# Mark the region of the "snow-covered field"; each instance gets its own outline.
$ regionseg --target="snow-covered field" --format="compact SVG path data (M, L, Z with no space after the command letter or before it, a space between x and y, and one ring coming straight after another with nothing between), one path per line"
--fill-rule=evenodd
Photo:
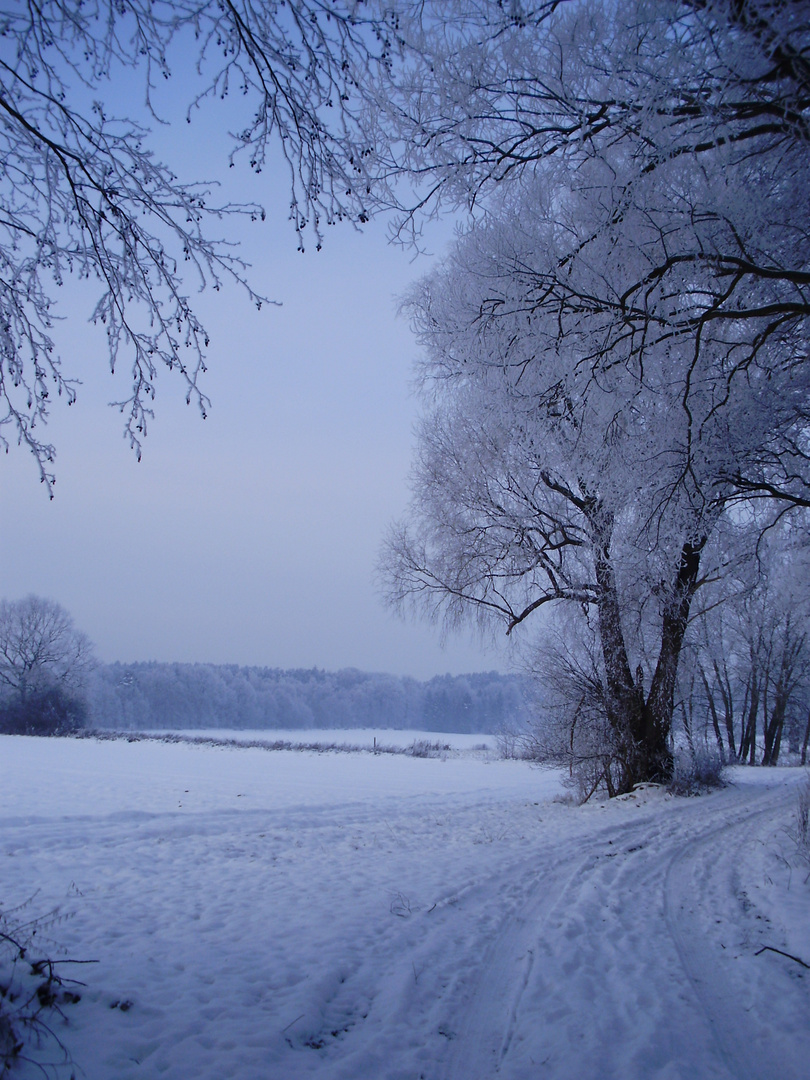
M810 971L774 948L810 963L810 886L791 864L790 822L801 774L798 770L737 770L732 788L698 799L674 800L654 789L605 805L573 807L553 800L562 792L559 775L472 751L437 760L384 755L296 753L154 742L43 740L0 738L0 853L4 909L35 895L27 914L59 907L65 917L45 934L71 957L99 961L77 972L88 985L58 1032L86 1080L298 1080L539 1080L805 1078L810 1060Z

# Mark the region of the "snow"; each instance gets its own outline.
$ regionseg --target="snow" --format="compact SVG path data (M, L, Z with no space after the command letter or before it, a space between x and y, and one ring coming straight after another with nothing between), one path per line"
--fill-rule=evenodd
M36 947L97 963L77 970L87 988L57 1030L86 1080L223 1080L499 1080L804 1077L810 1049L810 972L773 948L810 962L810 886L791 858L789 831L801 770L735 770L731 788L699 799L674 799L651 787L607 804L574 807L562 801L560 775L461 746L444 760L355 753L293 752L177 743L6 738L0 740L0 847L5 911L35 894L28 914L59 908L62 916ZM20 1077L39 1075L24 1065Z

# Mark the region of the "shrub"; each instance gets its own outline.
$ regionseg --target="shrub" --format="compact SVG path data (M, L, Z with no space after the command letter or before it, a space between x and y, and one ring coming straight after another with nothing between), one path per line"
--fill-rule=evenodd
M17 694L0 703L0 732L8 734L39 735L64 735L75 731L86 725L87 711L84 701L58 687L51 686L30 695L24 700Z
M431 742L422 738L421 740L415 740L407 752L410 756L421 758L433 758L442 757L451 750L451 746L437 741Z
M504 724L495 733L495 745L499 758L506 760L539 760L536 746L530 730L522 730L512 726Z
M686 796L699 795L709 790L725 787L726 783L723 774L724 765L719 753L706 749L693 749L676 752L674 759L673 772L668 788L672 794Z
M30 1062L43 1077L56 1079L64 1075L75 1076L70 1055L54 1029L55 1020L66 1020L64 1008L80 1001L81 995L77 990L85 984L58 974L57 965L75 963L69 960L56 961L46 957L37 957L33 951L35 935L56 919L56 912L45 918L20 919L21 907L7 912L0 909L0 1078L8 1077L17 1064ZM43 1047L47 1052L46 1061L41 1060Z

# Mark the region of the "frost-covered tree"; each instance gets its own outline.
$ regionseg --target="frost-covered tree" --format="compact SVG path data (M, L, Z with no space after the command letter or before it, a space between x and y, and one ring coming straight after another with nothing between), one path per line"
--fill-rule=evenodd
M376 106L400 139L396 165L416 182L422 208L445 204L474 206L505 185L545 170L550 161L562 161L573 175L581 162L604 155L611 147L631 166L599 193L614 216L630 202L640 202L654 174L677 178L674 163L696 159L710 168L719 162L733 168L759 158L767 171L777 158L783 168L781 197L798 195L807 140L807 100L810 87L809 26L807 6L774 0L558 0L449 0L441 4L397 5L409 15L418 7L421 18L401 18L401 32L408 44L407 65L396 68ZM758 204L761 248L743 248L730 220L712 220L720 245L702 256L724 270L738 297L760 274L783 285L785 297L806 282L777 257L791 223L783 218L770 230L771 206ZM681 252L671 249L672 260L655 265L652 280L678 270ZM744 209L757 204L732 182L730 195ZM670 193L675 206L679 192L674 185Z
M800 441L810 399L810 365L800 363L802 342L795 338L792 351L763 344L740 365L737 333L705 331L696 350L694 336L677 332L677 310L644 330L627 326L617 301L649 265L661 260L669 238L663 222L645 231L646 209L628 206L622 223L606 222L601 188L620 167L621 153L612 165L603 157L582 163L575 177L556 164L503 199L495 212L466 232L441 267L414 289L406 304L425 355L421 375L430 410L420 431L411 522L393 533L384 559L390 598L397 604L413 598L455 620L470 612L502 620L509 633L542 607L566 601L597 612L606 711L621 776L611 781L616 790L666 774L678 667L693 599L722 516L742 494L734 476L767 445ZM684 269L679 292L667 301L676 307L690 290L691 274ZM690 189L697 199L701 169Z
M602 317L604 337L597 351L637 365L655 343L694 351L725 349L728 380L745 379L750 368L768 369L771 359L805 364L808 314L810 199L804 179L810 166L810 16L806 5L756 0L625 0L615 2L459 3L432 10L419 35L409 23L410 59L388 109L403 148L397 164L421 184L419 206L461 205L489 208L494 192L543 180L547 190L588 192L590 232L581 228L560 265L546 267L534 295L566 316ZM727 463L738 492L807 504L807 438L794 427L787 438L781 433ZM577 270L602 269L606 285L593 293L576 289ZM630 255L630 265L610 281L611 269Z
M666 773L677 671L694 593L724 514L755 499L787 509L808 504L808 307L810 205L807 192L810 25L807 6L742 0L462 4L427 25L393 101L407 163L427 205L468 204L480 218L443 266L408 302L427 355L423 375L436 404L422 431L411 528L394 535L388 552L393 600L416 597L455 616L468 609L502 618L510 629L552 601L566 601L597 608L602 674L623 785Z
M800 754L810 705L810 599L805 520L794 527L769 530L756 546L756 557L734 568L726 578L712 583L705 591L690 634L690 662L681 695L681 709L689 737L712 730L720 753L728 759L776 765L785 741L788 751Z
M246 97L245 125L234 134L231 160L244 159L257 173L265 166L272 141L290 170L290 215L301 244L307 231L319 245L325 225L343 217L362 222L368 215L367 143L356 122L358 74L386 64L392 48L385 4L374 4L375 15L359 0L150 0L45 0L37 4L10 3L0 11L0 203L0 445L21 442L35 455L42 481L51 489L54 450L40 432L55 397L74 401L77 386L61 364L53 329L59 288L70 274L95 282L98 296L90 318L106 327L109 365L127 364L132 372L129 396L120 403L129 439L138 453L150 414L158 370L164 366L180 373L188 397L204 414L209 403L198 383L208 338L191 294L235 280L258 305L262 297L246 282L244 266L230 244L217 238L222 221L235 214L262 217L259 205L222 205L210 184L182 180L150 153L148 123L161 120L152 111L157 85L174 75L188 89L190 121L212 100L231 94ZM104 102L115 79L132 70L141 75L147 107L121 117Z
M18 601L0 601L0 730L30 733L49 733L80 726L85 716L84 702L87 678L95 663L92 645L86 635L75 628L72 617L58 603L32 595Z

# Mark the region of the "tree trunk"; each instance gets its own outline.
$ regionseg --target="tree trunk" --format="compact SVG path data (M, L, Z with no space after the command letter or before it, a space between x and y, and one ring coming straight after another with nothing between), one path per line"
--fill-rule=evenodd
M677 671L688 622L690 608L697 586L701 550L705 543L705 539L693 544L688 542L683 545L677 574L672 590L664 608L661 633L661 646L645 710L646 727L643 736L647 752L647 763L651 774L648 779L668 779L672 770L672 757L669 747L669 737L671 731Z
M621 608L615 576L610 558L613 518L595 498L588 507L594 542L595 575L599 591L598 603L600 634L606 676L609 721L618 739L624 766L623 791L629 791L636 783L665 781L671 776L673 762L669 743L672 721L677 671L691 604L697 584L701 550L706 540L683 544L677 575L663 612L659 655L646 703L642 683L633 679L621 623Z
M774 694L774 704L770 719L765 722L765 747L762 765L776 765L778 761L788 704L797 684L796 670L799 659L805 647L806 635L797 635L793 626L791 616L787 615L781 645L781 656Z
M718 748L722 763L726 765L726 755L723 741L713 693L702 665L699 665L699 670L704 687L711 716L713 727Z
M724 717L727 741L730 760L734 761L737 757L733 719L733 700L731 686L725 661L723 665L724 669L722 674L715 659L713 665L724 707Z
M748 755L750 765L756 764L756 751L757 717L760 695L757 669L755 660L752 659L752 665L749 685L750 689L750 704L741 739L740 750L740 760L744 762Z
M690 752L694 757L694 742L692 730L691 714L691 710L687 710L685 703L681 702L682 721Z
M783 687L778 686L770 719L764 723L764 751L762 765L776 765L778 760L787 704L787 697Z
M606 703L609 722L617 742L617 756L622 764L622 775L615 794L622 794L631 790L636 783L651 779L643 762L644 746L639 737L644 728L644 709L643 692L634 684L621 623L620 604L615 576L609 555L613 524L613 515L606 511L599 500L594 499L589 502L588 508L594 542L595 575L599 591L598 606L600 638L606 678Z

